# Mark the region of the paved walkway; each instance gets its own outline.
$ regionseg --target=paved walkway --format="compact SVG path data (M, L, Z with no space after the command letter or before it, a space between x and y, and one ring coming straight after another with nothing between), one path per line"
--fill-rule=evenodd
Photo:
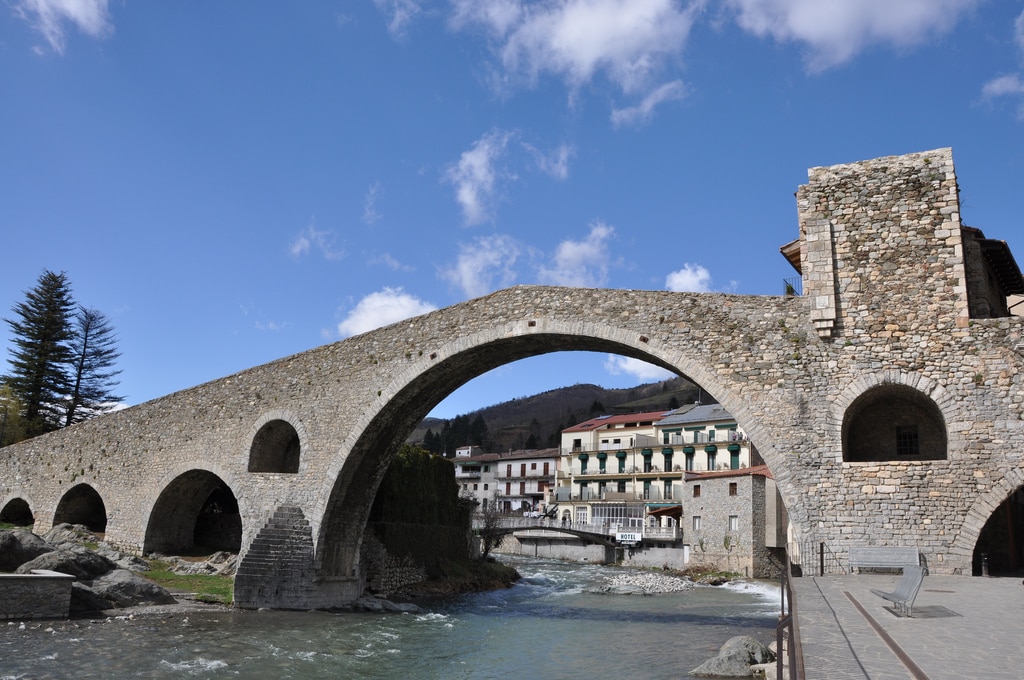
M899 579L898 575L847 575L793 578L797 617L807 680L885 680L889 679L944 680L1018 680L1024 678L1024 586L1021 578L989 578L954 576L927 576L915 602L912 618L896 617L888 608L893 604L869 592L873 588L891 592Z

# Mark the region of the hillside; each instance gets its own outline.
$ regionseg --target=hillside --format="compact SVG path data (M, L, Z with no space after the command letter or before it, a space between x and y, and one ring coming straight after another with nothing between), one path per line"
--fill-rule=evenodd
M411 434L407 440L439 453L444 452L451 456L456 447L471 444L480 445L489 452L559 446L560 430L598 415L667 409L698 400L713 401L689 380L678 378L622 389L610 389L591 384L580 384L547 391L533 396L515 399L479 409L450 420L426 418Z

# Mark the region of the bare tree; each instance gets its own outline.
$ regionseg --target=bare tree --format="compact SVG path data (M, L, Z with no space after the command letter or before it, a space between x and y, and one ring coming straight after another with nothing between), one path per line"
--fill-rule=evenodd
M501 526L502 517L499 507L497 491L490 498L486 500L479 512L481 523L478 534L481 541L481 559L486 559L491 551L500 547L509 532Z

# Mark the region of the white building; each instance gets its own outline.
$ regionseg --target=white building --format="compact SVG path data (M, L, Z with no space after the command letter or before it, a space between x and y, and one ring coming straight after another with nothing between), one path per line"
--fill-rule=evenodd
M481 509L485 509L492 503L497 503L500 512L510 513L531 512L544 512L547 506L546 502L554 483L559 461L558 449L524 450L501 453L480 453L479 447L458 447L454 461L456 480L460 487L460 493L477 501Z

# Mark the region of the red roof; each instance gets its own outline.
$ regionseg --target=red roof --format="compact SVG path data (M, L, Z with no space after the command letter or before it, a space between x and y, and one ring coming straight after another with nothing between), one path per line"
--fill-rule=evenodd
M747 468L710 471L689 471L685 473L685 481L695 481L701 479L706 479L745 476L749 475L754 476L760 476L772 479L773 477L767 465L760 465Z
M672 409L658 411L596 417L565 429L563 432L583 432L592 431L601 427L605 426L645 422L653 423L662 419L672 411Z

